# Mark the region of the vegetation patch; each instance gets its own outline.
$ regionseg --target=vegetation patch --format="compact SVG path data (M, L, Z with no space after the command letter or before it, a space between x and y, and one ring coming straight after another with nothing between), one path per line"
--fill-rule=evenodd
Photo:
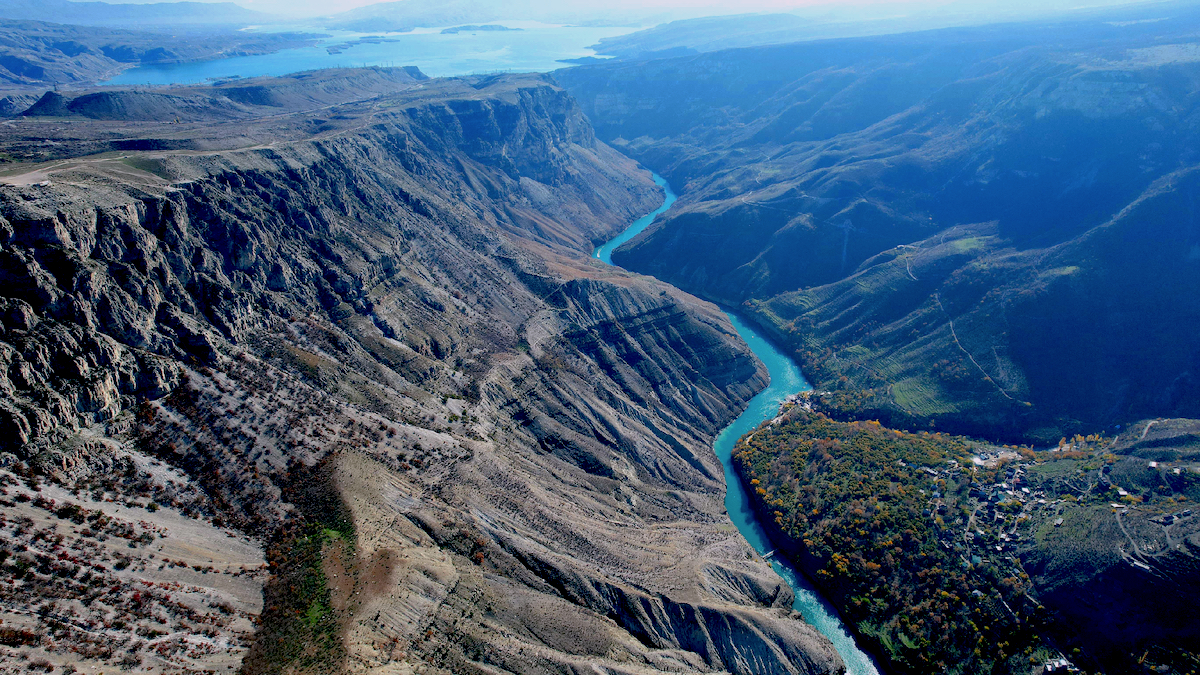
M1028 447L998 446L936 432L902 432L871 421L834 418L815 394L785 408L781 415L741 439L733 452L734 464L775 544L816 582L859 635L899 673L1027 673L1053 659L1067 658L1105 672L1138 672L1148 661L1186 674L1196 655L1189 643L1196 608L1186 600L1194 583L1177 586L1169 599L1151 590L1162 576L1178 574L1174 543L1200 529L1200 521L1187 505L1200 474L1181 462L1155 462L1112 454L1113 440L1099 435L1067 437L1049 450L1037 452ZM1135 618L1136 633L1105 613L1111 605Z
M874 422L838 422L822 414L795 407L773 424L762 427L740 442L733 457L740 474L751 486L756 506L773 524L776 538L835 601L850 623L900 672L1028 672L1030 655L1040 646L1038 607L1025 596L1030 586L1027 575L1011 566L969 557L963 546L949 543L955 539L946 520L957 521L971 517L961 506L949 507L943 494L967 496L971 481L948 467L970 466L973 447L966 440L939 434L898 432Z
M354 556L355 532L349 512L333 488L330 475L333 458L328 457L312 468L298 463L289 466L285 499L298 507L298 513L285 525L267 550L267 559L273 575L264 592L265 605L259 634L242 670L249 674L294 672L317 673L339 673L346 659L341 634L342 618L332 602L330 585L325 570L331 556L350 561Z

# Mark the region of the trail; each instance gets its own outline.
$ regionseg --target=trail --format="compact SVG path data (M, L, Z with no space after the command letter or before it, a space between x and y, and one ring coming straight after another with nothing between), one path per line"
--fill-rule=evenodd
M957 336L953 321L940 300L940 294L935 293L934 296L935 301L947 319L953 340L958 347L984 376L986 380L993 384L1001 394L1010 400L1015 401L1017 400L1010 395L992 378L963 346Z
M1150 428L1155 424L1159 422L1159 420L1150 420L1146 425L1141 434L1139 438L1139 442L1145 439Z

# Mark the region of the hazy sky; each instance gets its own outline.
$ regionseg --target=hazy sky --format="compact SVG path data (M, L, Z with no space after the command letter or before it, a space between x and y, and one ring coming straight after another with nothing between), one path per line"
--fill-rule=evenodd
M661 12L690 16L696 16L773 11L784 11L803 8L826 7L849 8L857 6L924 5L933 6L943 5L954 0L847 0L594 0L531 0L547 7L593 13L627 12L645 15ZM378 4L381 0L195 0L202 2L232 2L248 8L274 13L314 15L328 15L372 4ZM141 4L177 0L102 0L111 3L136 3ZM511 4L527 5L528 0ZM500 5L509 4L503 0L494 3ZM399 0L406 3L414 0Z
M989 18L1012 17L1100 5L1131 4L1148 0L743 0L739 1L723 0L400 0L392 4L410 4L423 7L456 6L466 3L509 8L503 19L544 19L530 14L575 15L568 21L580 21L598 17L623 17L632 22L646 25L674 19L727 14L790 11L801 13L829 13L848 18L866 19L930 13L950 13L963 16L976 15ZM326 16L373 4L380 4L379 0L194 0L204 2L233 2L244 7L272 14L296 16ZM109 2L144 3L177 0L103 0Z

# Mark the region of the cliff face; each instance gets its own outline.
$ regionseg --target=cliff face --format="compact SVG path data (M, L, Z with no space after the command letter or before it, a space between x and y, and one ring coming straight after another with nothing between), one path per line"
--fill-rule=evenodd
M789 614L789 590L744 544L723 513L721 467L710 451L712 437L766 381L763 370L717 309L663 285L588 261L590 247L654 206L660 196L645 172L597 140L571 98L538 77L423 82L417 89L321 110L185 129L107 120L65 131L82 146L109 133L154 148L167 138L209 151L142 151L114 158L76 158L13 178L0 191L0 252L3 457L10 470L79 487L102 479L102 456L124 457L147 469L145 501L155 494L158 462L177 468L195 503L157 497L164 513L189 510L211 526L248 532L264 545L268 571L256 637L234 652L249 673L300 670L398 672L422 663L453 672L569 672L595 663L615 672L836 672L842 665L827 640ZM189 656L130 644L131 653L151 670L184 664ZM155 582L148 548L129 570ZM104 452L80 451L82 437L106 444Z

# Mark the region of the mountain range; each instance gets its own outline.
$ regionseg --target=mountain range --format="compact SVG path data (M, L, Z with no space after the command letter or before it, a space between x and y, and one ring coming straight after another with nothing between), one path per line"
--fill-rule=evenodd
M647 61L588 65L555 74L578 97L601 137L665 175L681 193L681 203L641 236L613 253L617 263L730 305L742 305L796 354L817 387L845 391L846 406L907 426L943 428L1016 440L1045 442L1151 415L1196 415L1197 311L1194 294L1196 245L1191 206L1197 63L1192 37L1200 15L1189 3L1123 10L1084 21L1003 25L735 50Z

